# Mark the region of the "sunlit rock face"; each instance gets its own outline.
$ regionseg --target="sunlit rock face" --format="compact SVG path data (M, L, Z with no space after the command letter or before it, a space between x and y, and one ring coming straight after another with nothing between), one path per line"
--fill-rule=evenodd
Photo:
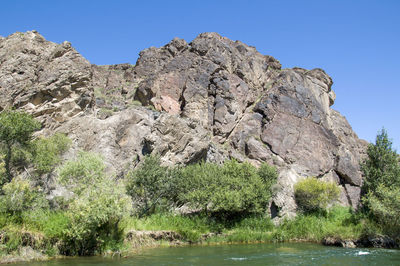
M344 117L331 108L336 97L331 88L333 81L322 69L307 70L302 68L282 69L280 62L271 56L260 54L255 48L238 41L234 41L214 33L202 33L190 43L177 37L161 48L152 47L142 51L136 65L127 64L103 66L92 65L67 43L57 44L47 41L36 31L23 33L16 33L0 40L0 73L1 109L12 107L23 109L31 113L44 125L43 134L51 134L57 131L66 133L73 141L73 148L65 157L72 157L81 149L92 151L102 154L108 166L109 171L121 176L147 153L158 153L166 165L187 164L202 160L221 162L228 158L235 158L240 161L249 161L255 165L266 162L274 165L281 171L272 204L274 213L280 217L294 215L296 205L293 196L293 185L299 180L308 176L314 176L341 184L340 204L357 207L359 201L362 178L359 167L367 143L357 137Z

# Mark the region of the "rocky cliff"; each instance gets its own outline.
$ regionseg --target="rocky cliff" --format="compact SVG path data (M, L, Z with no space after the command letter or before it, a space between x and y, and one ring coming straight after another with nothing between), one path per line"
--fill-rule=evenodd
M321 69L306 70L301 68L282 69L279 61L270 56L260 54L255 48L238 41L233 41L214 33L203 33L191 42L176 38L161 48L152 47L142 51L135 66L128 64L101 66L92 65L67 43L57 44L47 41L35 30L24 33L16 33L4 38L0 37L0 109L12 107L21 108L34 115L44 126L40 134L51 134L56 131L66 133L73 141L73 148L67 156L72 156L80 149L97 152L103 155L110 171L122 176L126 170L148 153L161 154L164 164L185 164L203 160L220 162L228 158L251 162L256 165L265 161L278 167L280 171L276 194L271 205L272 212L281 215L292 215L296 207L293 197L293 186L298 180L307 176L315 176L341 184L341 204L357 207L362 178L359 167L359 161L363 156L367 143L359 139L343 116L331 108L335 100L335 95L331 88L333 80Z

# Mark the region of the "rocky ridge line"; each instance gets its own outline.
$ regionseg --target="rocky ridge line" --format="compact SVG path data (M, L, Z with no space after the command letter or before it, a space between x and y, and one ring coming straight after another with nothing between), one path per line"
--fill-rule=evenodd
M0 90L4 96L0 99L0 109L11 107L21 108L33 114L44 126L41 134L51 134L56 131L65 132L74 142L73 148L66 157L71 157L80 149L94 151L103 155L110 170L121 175L135 162L148 153L160 153L165 164L185 164L203 160L219 162L231 157L257 165L264 161L276 165L280 171L276 193L271 206L271 212L280 216L293 215L296 207L293 196L293 186L298 180L307 176L315 176L327 180L331 180L341 185L341 204L357 207L362 183L359 162L363 157L367 143L357 137L344 117L331 108L336 97L332 89L332 79L321 69L306 70L301 68L281 69L281 64L273 57L260 54L255 48L238 41L233 41L214 33L202 33L190 43L177 37L161 48L152 47L142 51L135 66L128 64L105 66L92 65L67 43L57 44L47 41L35 30L24 33L16 33L0 40Z

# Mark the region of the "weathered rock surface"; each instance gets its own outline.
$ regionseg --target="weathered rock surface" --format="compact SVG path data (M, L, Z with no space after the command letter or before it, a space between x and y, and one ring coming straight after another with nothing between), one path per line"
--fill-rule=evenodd
M357 207L362 183L359 162L365 154L366 142L358 138L344 117L331 108L336 97L332 89L332 79L321 69L308 70L300 68L282 69L279 61L270 56L260 54L256 49L238 41L233 41L214 33L202 33L190 43L177 37L162 48L152 47L141 52L135 66L128 64L105 66L92 65L73 49L68 42L57 44L47 41L36 31L24 33L16 33L0 40L0 90L3 96L0 100L1 109L12 107L22 108L35 115L44 125L43 134L50 134L56 130L67 133L74 142L74 147L67 156L73 156L80 149L93 151L102 154L110 170L119 176L144 155L150 153L160 153L165 164L184 164L202 160L220 162L230 157L242 161L246 160L256 165L266 161L279 167L280 173L271 209L276 216L293 215L296 207L293 195L293 185L299 180L308 176L315 176L341 184L341 204Z
M59 124L90 108L93 103L92 72L90 63L85 59L73 48L69 42L58 44L46 41L36 30L24 33L15 33L0 41L0 89L2 96L0 100L1 109L12 107L22 108L31 113L47 126L55 127Z

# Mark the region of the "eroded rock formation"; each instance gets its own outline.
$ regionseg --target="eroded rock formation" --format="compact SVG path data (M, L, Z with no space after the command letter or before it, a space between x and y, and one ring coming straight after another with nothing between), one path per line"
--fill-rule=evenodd
M25 109L39 119L44 125L43 134L50 134L55 131L65 132L75 143L68 156L72 156L80 149L94 151L103 155L111 171L121 175L140 158L149 153L159 153L165 164L185 164L203 160L219 162L231 157L257 165L263 162L274 164L280 171L276 194L271 205L278 215L292 215L296 207L293 197L293 186L299 179L309 176L315 176L341 184L341 204L357 207L362 181L359 165L367 143L358 138L344 117L331 108L336 97L331 88L333 80L321 69L308 70L299 68L281 69L281 64L273 57L260 54L256 49L238 41L233 41L214 33L203 33L191 42L176 38L162 48L150 48L142 51L135 66L127 64L106 66L92 65L66 42L59 44L48 42L36 30L25 33L16 33L0 40L0 90L3 96L0 101L1 108L14 107Z

